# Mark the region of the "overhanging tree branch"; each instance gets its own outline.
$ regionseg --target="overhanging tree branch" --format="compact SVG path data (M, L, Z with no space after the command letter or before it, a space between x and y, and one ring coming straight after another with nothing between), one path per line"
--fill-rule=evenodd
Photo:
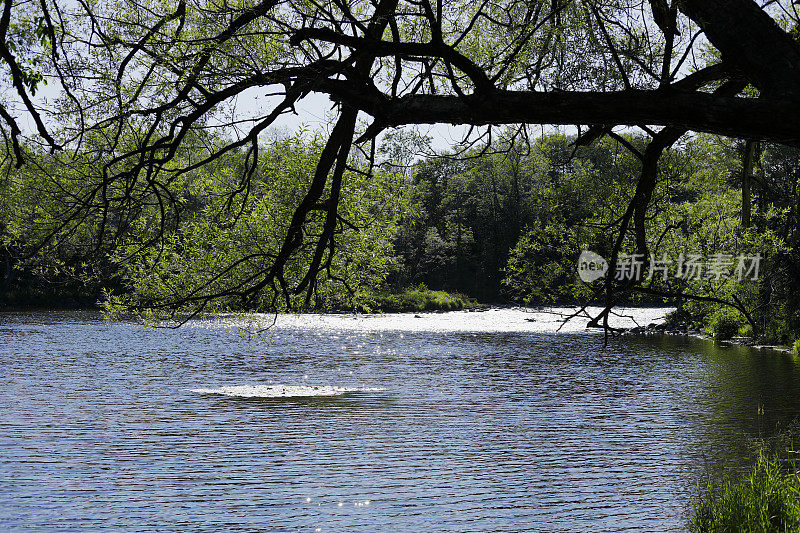
M794 145L800 144L800 106L794 100L741 98L694 92L633 90L613 92L573 92L493 91L487 94L460 97L443 95L413 95L391 98L372 87L358 86L340 80L324 80L317 85L318 89L329 94L335 100L349 104L371 115L387 127L414 124L470 124L475 125L498 124L593 124L636 125L643 124L668 126L735 137L751 137Z

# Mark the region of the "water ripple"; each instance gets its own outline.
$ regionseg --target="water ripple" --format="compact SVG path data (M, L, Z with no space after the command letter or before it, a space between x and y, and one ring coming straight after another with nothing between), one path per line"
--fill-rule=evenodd
M240 336L245 321L232 317L202 320L175 331L143 328L133 323L107 323L88 313L0 313L0 530L217 531L221 530L391 532L444 531L672 531L681 529L694 482L701 474L746 462L751 440L764 436L800 413L800 369L793 358L681 339L612 339L606 347L598 335L556 334L552 315L518 310L394 317L282 317L263 337ZM659 312L650 309L637 318L645 323Z

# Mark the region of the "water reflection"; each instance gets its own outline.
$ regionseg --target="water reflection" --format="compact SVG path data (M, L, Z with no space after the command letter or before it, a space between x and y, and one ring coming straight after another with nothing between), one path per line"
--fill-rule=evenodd
M680 528L694 481L704 472L746 462L753 441L769 435L800 413L800 377L793 357L676 338L623 338L603 347L600 336L585 333L555 334L547 315L531 323L529 313L504 309L502 313L429 315L416 321L407 318L291 317L271 331L267 341L241 338L233 321L201 321L178 331L145 329L131 323L106 324L93 315L77 313L0 313L0 367L5 384L0 390L0 528L247 529L279 531L487 531L554 530L577 531L668 531ZM187 390L244 387L344 387L347 394L277 398L224 396Z

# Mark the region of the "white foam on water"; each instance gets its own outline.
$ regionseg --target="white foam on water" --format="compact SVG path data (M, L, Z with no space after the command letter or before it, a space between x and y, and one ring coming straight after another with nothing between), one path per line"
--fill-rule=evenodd
M301 386L283 385L241 385L239 386L225 386L217 388L207 388L187 389L191 392L207 394L216 394L235 397L254 398L281 398L300 397L333 396L356 392L372 392L386 390L381 388L350 387L336 386L317 386L305 385Z

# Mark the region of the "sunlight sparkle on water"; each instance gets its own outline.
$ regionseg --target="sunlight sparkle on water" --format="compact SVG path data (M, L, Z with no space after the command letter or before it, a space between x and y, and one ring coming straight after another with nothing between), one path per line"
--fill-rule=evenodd
M306 385L299 386L285 385L240 385L238 386L225 386L217 388L205 388L187 389L191 392L207 394L216 394L234 397L255 398L283 398L298 397L331 396L359 392L373 392L385 390L380 388L335 386L323 385L316 386Z
M484 311L456 311L445 313L422 313L418 319L414 315L395 313L364 315L288 314L279 315L276 320L274 315L263 315L263 321L273 325L277 330L297 328L316 331L316 336L336 342L341 340L342 335L328 333L332 330L339 332L348 331L378 332L382 335L390 331L393 337L405 338L407 332L416 331L445 332L537 332L551 333L556 332L602 332L594 328L587 331L588 318L582 312L565 323L564 319L575 314L580 309L573 307L553 307L545 309L517 308L488 309ZM662 321L664 316L672 308L618 308L608 321L612 327L623 327L646 326L650 323ZM585 310L593 316L601 311L601 307L590 307ZM235 320L225 320L231 327L236 324ZM255 321L262 320L256 314Z

